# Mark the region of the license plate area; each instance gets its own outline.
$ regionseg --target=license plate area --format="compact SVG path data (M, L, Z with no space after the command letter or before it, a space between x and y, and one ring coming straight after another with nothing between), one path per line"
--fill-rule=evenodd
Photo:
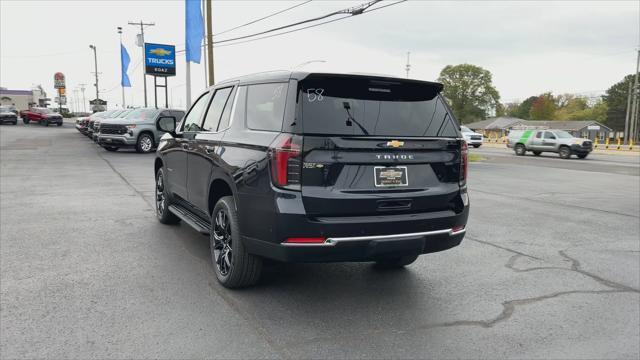
M375 166L374 169L374 181L376 187L389 187L408 186L408 175L406 166L391 166L387 167L381 166Z

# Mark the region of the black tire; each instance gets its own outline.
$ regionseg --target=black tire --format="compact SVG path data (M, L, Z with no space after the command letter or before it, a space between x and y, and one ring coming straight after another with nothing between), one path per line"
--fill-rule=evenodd
M142 133L138 138L136 145L136 151L139 153L150 153L153 149L154 145L154 141L152 136L151 135L147 133Z
M478 148L482 145L480 144L473 144L472 146L475 148Z
M588 155L588 153L583 153L585 154L577 154L576 156L580 159L585 159Z
M104 149L111 152L115 152L118 151L119 148L118 147L108 146L104 146Z
M164 224L176 224L180 222L180 220L176 215L169 211L170 199L167 192L165 184L166 184L164 176L163 168L160 168L156 174L155 200L156 210L156 215L159 221Z
M388 258L376 260L376 267L381 268L388 269L401 268L415 262L419 255L415 254L416 255L409 255L398 257Z
M13 125L17 125L17 120L12 123Z
M63 124L63 122L59 122L61 123L57 123L57 126L62 126Z
M216 204L211 216L210 243L211 254L214 271L218 280L224 287L231 288L237 288L251 286L258 282L260 278L263 262L260 257L250 254L246 250L238 235L239 233L239 227L234 198L231 196L224 196Z
M536 156L540 156L542 152L540 151L533 151L533 154Z
M526 149L524 145L522 144L516 144L514 150L516 155L520 156L524 156L526 153Z
M24 118L22 119L24 124L27 125L25 124L29 124L30 120L28 118Z
M560 158L565 159L569 159L571 156L571 150L569 147L565 146L561 146L559 150L559 154Z

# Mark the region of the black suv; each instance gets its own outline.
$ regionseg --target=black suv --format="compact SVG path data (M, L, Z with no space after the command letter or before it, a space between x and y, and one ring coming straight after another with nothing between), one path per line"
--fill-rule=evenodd
M167 132L160 141L155 162L157 218L166 224L182 221L210 237L211 254L217 279L226 287L239 287L253 284L259 279L263 258L289 262L376 261L381 267L399 267L412 263L418 255L449 249L463 240L469 209L466 181L467 169L467 146L450 111L441 95L443 84L389 77L298 72L269 72L237 78L220 83L200 95L179 125L166 121L162 125Z

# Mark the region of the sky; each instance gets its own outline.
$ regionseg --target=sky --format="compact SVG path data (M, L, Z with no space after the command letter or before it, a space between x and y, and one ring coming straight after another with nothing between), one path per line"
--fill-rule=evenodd
M475 64L490 71L502 102L512 102L545 92L598 95L636 69L636 52L640 43L640 1L431 1L417 0L400 3L379 10L297 32L252 42L214 48L215 77L217 81L254 72L298 68L313 70L347 72L370 72L405 77L405 65L410 51L410 78L435 81L444 66L465 63ZM122 41L132 57L129 71L132 87L125 90L126 105L143 105L141 49L134 44L139 28L126 24L131 21L155 22L155 26L145 28L145 41L154 43L175 44L177 50L184 49L184 1L163 0L157 1L54 1L0 0L0 86L12 89L27 89L40 83L50 97L54 97L53 74L59 71L66 75L68 97L73 97L80 84L86 84L86 100L95 98L92 44L97 46L100 96L113 108L122 104L118 26L123 27ZM299 1L213 1L213 33L215 34L303 2ZM254 33L361 4L367 1L329 1L313 0L284 13L214 38L220 40ZM168 79L169 100L171 107L186 107L185 60L182 53L177 55L177 75ZM204 62L192 65L192 98L206 88ZM147 77L148 101L153 104L153 77ZM158 89L159 104L165 103L163 89ZM390 4L395 1L386 1L373 7Z

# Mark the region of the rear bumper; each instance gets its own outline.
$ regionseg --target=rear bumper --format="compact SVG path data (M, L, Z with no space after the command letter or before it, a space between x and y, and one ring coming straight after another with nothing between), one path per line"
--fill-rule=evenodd
M306 214L282 213L283 209L292 207L280 207L281 212L273 216L270 221L272 225L268 234L260 235L260 239L249 236L242 236L243 242L249 252L264 257L286 262L327 262L350 261L374 261L381 258L407 255L432 253L449 249L460 244L464 237L465 229L455 232L451 229L466 226L470 207L466 205L457 213L452 210L409 214L321 218L310 219ZM326 237L325 243L311 244L290 244L282 242L289 237Z
M454 232L450 229L428 232L359 237L342 237L328 238L326 242L321 244L276 244L249 238L243 238L243 242L250 252L269 258L286 262L314 262L371 261L391 257L398 257L407 255L432 253L449 249L459 245L464 238L465 230Z

